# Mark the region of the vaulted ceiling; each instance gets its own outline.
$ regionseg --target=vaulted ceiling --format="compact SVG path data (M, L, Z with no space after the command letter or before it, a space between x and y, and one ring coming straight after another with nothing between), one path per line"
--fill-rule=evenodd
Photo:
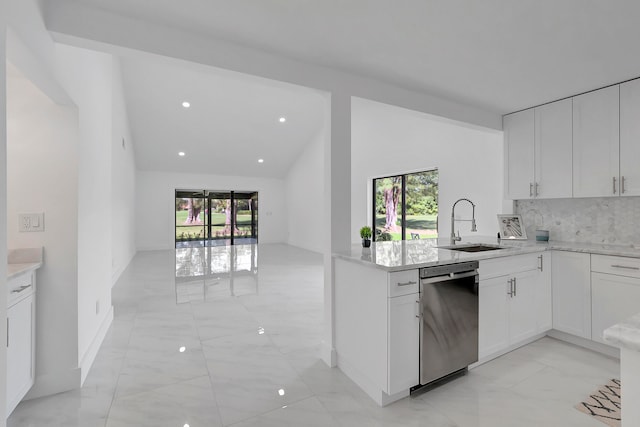
M507 113L640 76L640 55L636 54L640 31L640 2L633 0L608 1L604 0L409 0L243 0L59 0L82 5L267 52L368 77L414 91L428 93L498 114ZM155 75L150 74L151 65L131 60L123 63L134 129L145 145L165 139L184 141L185 151L189 150L188 142L211 145L211 152L198 156L200 163L208 162L213 153L220 154L230 146L245 152L251 140L251 162L267 145L263 141L285 141L285 129L273 120L292 111L300 112L304 118L287 121L292 140L304 145L320 124L318 94L276 85L268 90L269 83L247 77L247 87L238 76L197 73L187 68L154 68ZM188 88L201 95L189 112L192 116L179 131L161 126L186 111L175 111L175 104ZM283 168L302 148L285 144L270 151L283 158L279 168ZM168 159L153 158L141 168L163 168ZM296 123L311 126L305 130L293 128ZM50 7L55 7L56 0L50 0Z

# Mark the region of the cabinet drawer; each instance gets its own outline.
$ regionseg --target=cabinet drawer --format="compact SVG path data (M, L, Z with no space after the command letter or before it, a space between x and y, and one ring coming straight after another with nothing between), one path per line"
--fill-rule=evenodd
M388 296L393 297L415 293L419 292L419 280L418 269L389 273L389 289Z
M640 258L634 258L602 255L591 255L591 271L609 274L638 278L640 278Z
M479 264L479 272L480 280L521 272L539 269L541 264L540 256L542 255L542 252L538 253L535 253L511 256L485 260L481 260Z
M7 285L8 295L8 305L10 306L19 300L33 293L33 278L34 274L31 272L25 272L9 280Z

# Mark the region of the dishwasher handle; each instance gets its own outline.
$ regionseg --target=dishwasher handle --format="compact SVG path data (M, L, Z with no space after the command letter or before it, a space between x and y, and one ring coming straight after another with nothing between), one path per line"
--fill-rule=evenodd
M421 284L429 284L447 281L452 280L469 277L476 276L478 275L477 271L473 270L475 271L470 271L458 273L451 273L444 275L437 276L425 278L421 278ZM477 276L476 279L477 282Z

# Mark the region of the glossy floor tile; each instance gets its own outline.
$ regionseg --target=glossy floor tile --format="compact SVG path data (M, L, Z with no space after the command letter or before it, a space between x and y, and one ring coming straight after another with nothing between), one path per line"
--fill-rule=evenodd
M619 361L547 337L476 368L463 377L428 392L380 408L338 369L329 369L319 358L323 316L323 263L320 255L284 245L264 245L229 248L185 248L174 251L139 252L113 289L115 319L82 389L21 403L7 422L10 427L85 427L322 426L534 427L541 426L601 426L598 422L572 408L601 384L619 375Z

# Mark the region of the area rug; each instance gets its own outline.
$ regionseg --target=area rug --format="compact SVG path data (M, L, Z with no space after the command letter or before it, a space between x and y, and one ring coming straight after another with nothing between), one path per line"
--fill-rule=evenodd
M580 411L587 414L609 426L614 427L621 427L621 386L620 380L612 379L609 383L601 387L582 402L574 407Z

